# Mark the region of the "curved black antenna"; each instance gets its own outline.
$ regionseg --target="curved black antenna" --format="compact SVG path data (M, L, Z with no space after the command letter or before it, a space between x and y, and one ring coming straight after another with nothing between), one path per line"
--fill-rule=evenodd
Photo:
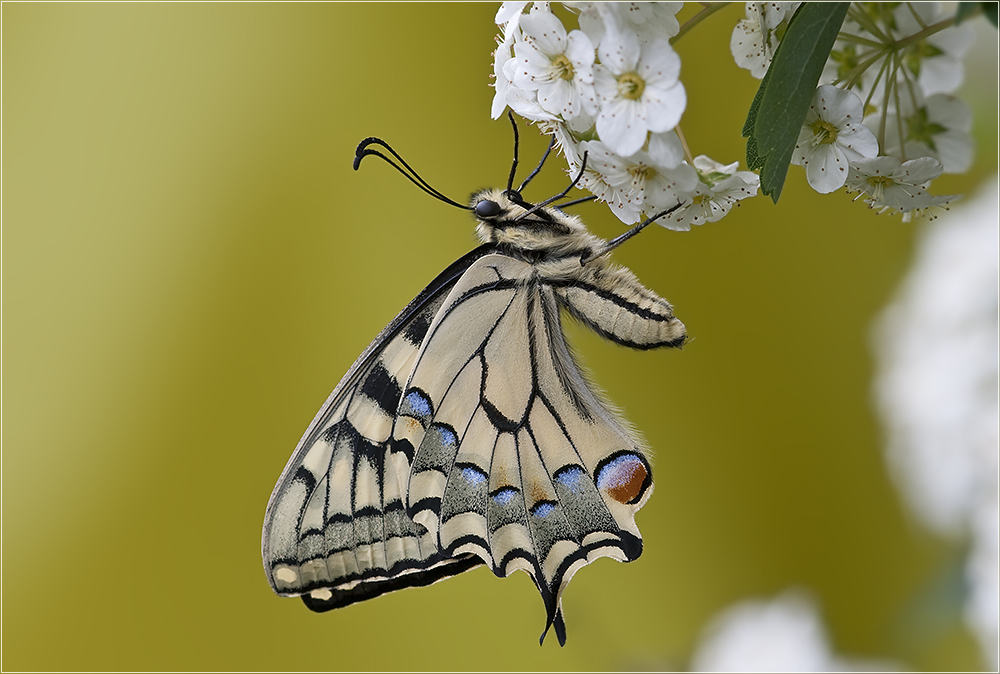
M594 252L585 258L581 258L581 265L585 264L596 257L606 254L626 241L639 233L646 227L658 219L667 215L675 211L684 204L678 200L678 203L670 208L659 213L634 226L629 230L609 241L606 244L600 251Z
M447 197L432 187L417 174L413 168L408 165L402 157L385 142L375 137L369 137L362 141L356 149L356 154L353 164L354 170L358 170L364 157L369 156L375 156L380 157L423 191L441 201L465 210L472 210L469 206L459 203ZM376 150L369 149L368 146L373 144L383 147L402 164L402 168L382 153Z
M518 162L518 152L519 140L518 127L511 111L508 109L508 116L513 128L514 143L513 154L513 160L507 184L506 193L509 194L512 192L512 186L516 173Z
M589 196L573 200L560 205L559 206L560 209L572 206L590 201L597 199L597 195L591 195Z
M577 175L567 188L562 192L542 202L533 206L523 213L518 216L515 221L520 220L541 208L553 202L565 197L568 192L574 188L581 179L584 174L589 153L585 151L583 157L580 170Z
M540 171L556 143L556 138L553 136L545 153L537 166L527 177L517 189L518 193L522 192L528 184Z

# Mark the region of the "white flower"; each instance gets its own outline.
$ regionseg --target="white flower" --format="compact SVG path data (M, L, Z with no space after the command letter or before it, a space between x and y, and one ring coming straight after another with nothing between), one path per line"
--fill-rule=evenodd
M850 163L866 157L875 157L878 153L878 144L873 134L862 123L863 114L862 103L856 94L828 85L821 85L816 92L802 128L793 154L792 163L805 167L810 187L821 193L829 193L843 186L847 178Z
M972 123L972 115L967 105L956 97L944 94L935 94L927 99L925 103L914 110L912 105L900 106L904 108L903 115L893 114L886 119L886 137L883 153L907 158L932 157L941 161L944 173L963 173L968 170L972 163L974 148L970 134ZM900 138L904 139L903 150L900 149ZM868 128L875 128L876 119Z
M997 632L1000 619L997 597L998 539L997 517L998 473L998 356L998 184L996 176L984 182L981 193L937 222L921 228L913 266L880 319L874 337L876 364L875 392L880 415L887 432L886 459L905 502L922 523L939 534L961 539L968 554L966 570L969 587L965 614L979 638L986 669L995 671L998 665Z
M756 195L759 184L759 177L751 171L737 171L738 162L725 166L703 155L695 158L694 162L699 178L689 202L679 209L657 222L668 229L687 231L691 226L717 221L724 217L738 201Z
M514 112L531 121L538 122L553 122L558 121L558 117L547 111L542 107L538 100L536 91L526 90L513 85L505 91L505 102ZM504 65L504 73L512 81L516 67L516 59L511 59Z
M581 28L591 39L598 46L607 32L609 24L614 30L633 34L642 45L657 39L668 39L676 35L680 27L675 15L683 6L683 2L596 2L592 3L569 3L583 6L579 20Z
M933 196L926 192L926 183L941 174L941 163L931 157L923 157L901 163L898 158L890 156L880 156L870 159L857 160L851 167L847 183L849 190L862 192L870 197L866 200L873 208L892 209L904 212L947 203L955 197Z
M913 36L922 33L939 21L940 3L906 3L896 6L880 3L853 3L823 74L821 82L834 82L848 88L856 88L861 96L882 111L892 106L893 101L952 92L963 80L962 58L972 42L972 31L968 25L948 27L913 41Z
M795 2L777 2L761 3L749 2L745 5L746 19L739 21L733 31L730 43L730 49L736 63L739 67L750 70L752 76L761 80L768 69L779 42L778 27L786 16L790 17L799 3Z
M513 45L517 66L514 77L514 85L528 91L537 90L538 102L544 110L570 120L586 110L591 113L596 112L596 102L593 87L593 67L595 52L588 37L582 31L576 30L567 33L561 22L551 13L538 11L522 17L520 23L524 40Z
M601 64L594 67L595 87L602 104L596 122L597 131L602 141L613 151L622 156L628 156L639 150L646 141L647 131L664 132L674 128L679 121L686 104L685 90L678 80L681 61L668 42L660 39L641 46L633 35L613 31L609 31L602 41L599 49Z
M495 24L502 25L509 24L512 20L515 28L518 20L522 13L524 8L529 4L527 1L508 1L502 3L495 17Z
M641 211L641 201L637 199L630 183L621 181L620 177L625 171L625 160L609 150L599 141L587 141L580 144L577 157L581 157L587 152L587 163L579 186L591 192L601 201L608 203L613 213L625 224L632 224L638 221ZM575 177L580 169L580 163L570 159L571 174ZM616 183L612 183L610 176L616 176Z
M832 651L825 626L815 601L811 596L800 590L787 590L772 600L744 601L729 607L711 620L702 637L688 669L692 671L760 671L783 672L863 671L900 671L897 663L843 657Z
M586 143L586 148L595 162L594 168L603 175L607 183L629 197L643 211L659 210L681 203L695 187L698 181L696 172L689 166L683 163L674 168L667 168L656 164L647 152L639 151L626 158L617 157L606 148L599 140Z
M498 46L494 53L494 80L495 94L492 104L491 113L492 119L498 119L507 106L507 93L510 86L513 69L506 66L513 61L511 51L519 31L519 24L523 9L529 3L525 2L503 2L495 18L497 25L503 26L503 37L497 37Z

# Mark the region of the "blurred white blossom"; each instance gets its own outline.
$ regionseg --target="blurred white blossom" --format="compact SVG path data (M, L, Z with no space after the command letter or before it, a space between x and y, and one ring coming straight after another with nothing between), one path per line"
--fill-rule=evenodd
M589 35L596 46L600 44L609 24L619 29L633 32L640 43L645 43L658 39L669 39L679 32L679 24L675 15L684 6L682 2L572 2L564 4L580 11L580 28Z
M788 590L772 600L745 601L729 607L711 620L704 632L689 667L691 671L776 672L882 671L899 671L899 665L888 661L866 660L839 656L832 651L823 621L814 600L802 590Z
M972 115L967 105L959 98L945 94L934 94L918 105L901 100L899 112L891 114L886 121L885 141L883 151L888 154L909 159L920 157L932 157L940 161L944 173L964 173L970 168L973 158L973 143L970 134L972 123ZM880 117L874 116L872 123L868 125L870 129L877 130Z
M910 274L879 321L874 343L877 356L876 397L888 435L887 459L905 500L922 523L941 534L972 539L967 575L971 589L966 613L980 640L985 662L995 670L998 665L997 640L1000 627L1000 600L998 596L998 453L1000 416L997 393L1000 368L998 357L998 278L1000 274L998 263L998 179L982 194L924 229Z
M964 68L962 60L972 43L972 30L967 24L951 27L914 41L904 54L904 66L916 79L916 83L922 93L927 96L939 93L950 93L956 90L964 79ZM924 32L928 27L945 18L940 2L912 2L901 4L893 9L892 15L894 27L888 26L895 40L899 41L914 37Z

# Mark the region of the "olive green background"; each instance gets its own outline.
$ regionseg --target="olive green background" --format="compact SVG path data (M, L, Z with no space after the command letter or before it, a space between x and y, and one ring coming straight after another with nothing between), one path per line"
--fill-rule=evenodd
M926 534L906 513L882 463L882 434L871 404L870 324L906 270L918 226L875 215L843 194L818 196L794 166L779 206L759 196L719 222L683 234L652 227L615 255L673 304L694 340L680 352L630 352L573 326L568 331L585 364L653 447L656 491L637 519L647 544L642 558L626 566L603 559L577 574L564 597L569 644L538 646L544 607L527 575L500 580L484 570L319 616L270 592L260 563L260 527L268 496L298 438L337 381L371 339L437 272L476 244L470 215L428 198L377 160L351 171L354 146L369 134L389 140L436 188L461 201L476 188L504 183L510 165L510 125L489 119L495 4L3 4L3 668L8 669L561 669L684 668L706 620L730 602L805 586L818 598L838 652L898 659L915 668L977 668L978 652L953 602L935 598L933 587L957 561L957 547ZM694 150L725 162L743 158L740 128L758 82L733 64L727 45L742 4L716 14L678 44L689 104L681 125ZM996 71L969 73L980 151L971 177L940 180L936 191L969 193L996 168ZM585 204L577 210L602 237L624 231L605 207ZM567 179L558 159L525 195L537 201L561 189ZM534 128L523 126L524 166L533 165L546 143Z

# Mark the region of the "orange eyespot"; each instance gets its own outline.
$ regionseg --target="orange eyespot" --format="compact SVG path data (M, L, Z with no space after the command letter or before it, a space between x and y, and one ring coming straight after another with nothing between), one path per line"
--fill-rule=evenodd
M598 469L596 478L597 486L616 501L625 504L629 504L638 502L651 481L650 475L646 461L640 455L630 452L623 452L606 459Z

